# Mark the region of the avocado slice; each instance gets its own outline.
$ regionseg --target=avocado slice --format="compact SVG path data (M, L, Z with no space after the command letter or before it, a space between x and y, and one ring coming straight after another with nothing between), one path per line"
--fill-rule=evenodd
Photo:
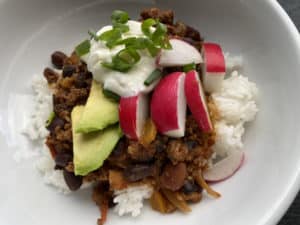
M112 126L106 128L106 129L85 134L75 132L75 129L72 128L73 140L73 151L74 159L73 157L74 169L75 175L81 175L83 176L101 167L104 161L109 155L112 151L120 138L121 138L122 134L121 130L117 124ZM82 116L85 110L85 106L77 106L73 108L71 115L72 123L72 127L76 127Z
M75 127L76 133L87 133L103 129L110 125L115 123L119 121L118 114L118 104L109 99L104 96L102 86L94 80L92 83L90 94L88 98L87 102L80 120Z

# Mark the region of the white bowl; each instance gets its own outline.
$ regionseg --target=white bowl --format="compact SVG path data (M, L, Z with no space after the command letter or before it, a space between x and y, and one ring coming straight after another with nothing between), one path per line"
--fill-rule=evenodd
M260 111L256 121L248 127L245 138L247 159L243 168L232 178L222 183L215 185L215 189L222 193L222 198L216 200L205 197L204 201L193 206L193 212L187 215L179 213L163 216L146 208L140 217L132 219L128 217L120 218L110 212L107 224L147 224L226 225L269 225L277 223L297 193L300 183L300 135L298 118L300 114L299 99L300 75L300 41L298 32L286 14L275 0L211 0L207 1L125 0L104 1L58 0L47 1L35 0L0 0L0 48L1 52L0 71L1 76L0 87L0 129L2 133L0 140L0 168L2 172L0 183L0 225L32 225L39 224L48 225L61 224L86 225L95 223L99 213L97 208L91 200L89 191L83 191L66 196L57 193L54 189L43 184L42 178L35 170L31 159L17 164L12 157L17 148L26 148L17 133L17 129L30 106L8 104L8 99L17 94L29 93L28 83L33 74L41 74L44 67L50 64L49 55L55 50L71 51L73 46L86 37L88 28L98 28L108 23L111 11L117 8L126 10L132 15L137 16L139 11L143 8L156 5L162 8L170 8L175 10L177 19L184 21L198 28L207 40L220 42L226 50L236 54L242 54L245 59L245 75L258 84L260 91Z

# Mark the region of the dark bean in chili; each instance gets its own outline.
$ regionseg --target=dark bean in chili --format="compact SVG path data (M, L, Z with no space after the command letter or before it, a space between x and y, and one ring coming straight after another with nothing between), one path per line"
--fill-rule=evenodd
M58 78L59 78L59 74L54 71L53 69L49 68L45 68L43 72L43 74L46 79L49 85L50 84L57 82Z
M63 71L62 73L63 77L69 77L73 75L74 72L75 74L76 70L76 66L72 65L66 65L63 67Z
M75 176L75 174L71 172L69 172L65 170L64 169L63 174L64 178L66 183L70 190L75 191L79 189L82 184L82 177L80 176Z
M59 51L55 51L51 56L51 60L53 65L58 69L62 69L64 64L64 62L67 57L63 52Z

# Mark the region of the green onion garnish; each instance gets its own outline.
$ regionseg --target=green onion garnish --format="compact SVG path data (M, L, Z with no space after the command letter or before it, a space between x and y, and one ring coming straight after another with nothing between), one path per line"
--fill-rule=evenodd
M125 33L129 31L129 26L125 24L114 22L113 23L113 29L117 29L121 31L123 33Z
M54 119L56 115L55 112L52 111L49 116L46 122L46 125L45 123L46 128L49 127L49 126L52 122Z
M142 31L146 36L150 38L152 37L152 33L150 28L158 23L157 22L155 19L150 18L145 20L144 20L141 26Z
M118 52L117 55L113 56L111 64L106 62L102 63L103 66L110 69L115 70L122 72L126 72L130 69L131 69L133 65L137 63L140 59L140 56L135 49L128 47Z
M99 36L93 31L89 30L88 33L91 37L93 39L96 41L100 40L99 39Z
M119 102L120 100L120 96L117 94L109 90L103 89L103 93L105 96L106 97L114 100L115 101Z
M196 64L194 63L190 63L192 64L188 64L184 66L183 65L183 70L184 72L188 72L192 70L196 70Z
M145 85L147 86L151 85L151 84L162 76L162 72L158 69L155 69L148 77L144 82Z
M80 44L76 46L75 51L76 53L79 57L84 55L88 53L89 53L91 45L89 40L86 40L80 43Z
M114 47L117 42L121 39L121 31L118 29L111 29L113 30L109 30L103 33L99 36L99 40L106 41L106 46L110 48Z
M127 23L127 22L129 18L129 17L128 13L120 10L117 10L113 11L113 12L111 16L111 20L114 22L120 23L123 24Z

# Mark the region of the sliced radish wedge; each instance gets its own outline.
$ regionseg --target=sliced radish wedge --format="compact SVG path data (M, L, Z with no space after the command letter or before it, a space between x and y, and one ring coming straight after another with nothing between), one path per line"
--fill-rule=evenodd
M119 117L121 129L128 138L136 140L139 139L142 133L143 127L145 122L148 117L148 98L146 95L140 94L139 95L130 97L125 97L121 98L119 106Z
M202 57L200 53L196 48L184 41L177 39L171 39L170 42L172 49L168 50L162 50L160 54L157 59L158 63L158 65L163 67L176 66L181 66L193 63L198 64L203 62Z
M221 160L215 164L210 168L204 171L203 176L206 181L211 182L219 182L227 179L234 175L239 169L242 165L245 157L243 152L239 150L234 150L229 153L227 157Z
M184 136L185 129L186 111L186 100L184 92L184 85L185 73L179 72L175 72L166 76L159 82L154 91L151 102L151 115L152 119L156 126L159 132L168 136L173 137L180 137Z
M220 45L213 43L204 43L202 49L202 54L204 59L204 63L202 67L203 71L203 75L204 87L205 91L210 92L216 92L220 90L224 79L226 68L225 64L225 60L222 49L221 49Z
M206 101L205 95L199 77L199 75L194 69L186 74L185 81L185 93L188 106L189 107L191 111L193 116L197 122L199 126L204 132L208 132L212 130L213 128L210 118L207 106Z

